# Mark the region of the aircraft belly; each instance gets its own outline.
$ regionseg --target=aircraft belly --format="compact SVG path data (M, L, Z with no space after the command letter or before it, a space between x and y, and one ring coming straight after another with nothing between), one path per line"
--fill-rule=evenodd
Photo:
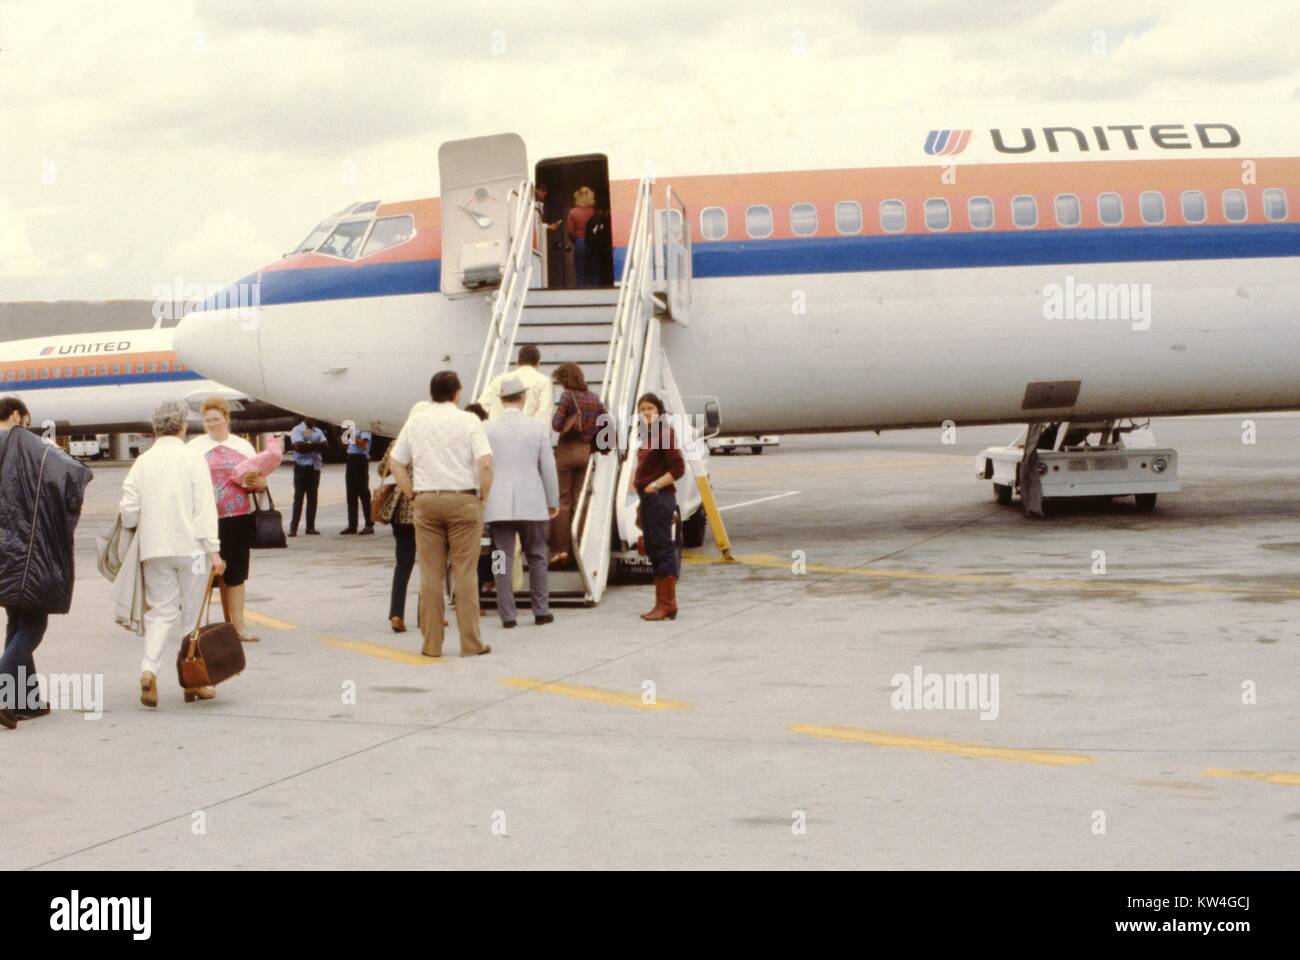
M691 325L665 324L662 340L683 396L718 396L726 430L759 433L983 422L1022 422L1032 415L1137 415L1300 407L1300 324L1293 315L1300 282L1294 260L1263 258L1251 260L1184 261L715 278L694 281ZM456 369L468 387L479 362L488 313L480 297L451 301L436 293L263 306L259 336L264 392L237 368L204 373L290 410L396 431L414 402L426 398L429 377L438 369ZM1076 404L1068 409L1026 410L1026 387L1046 381L1079 382ZM1079 290L1134 286L1129 303L1088 310ZM1054 286L1072 294L1069 306L1053 295Z
M1300 407L1300 328L1291 305L1300 291L1300 273L1292 259L1045 266L696 280L690 327L666 326L663 340L683 395L715 395L720 401L725 430L745 433L1026 420L1034 413L1023 405L1031 381L1080 381L1075 407L1046 413L1151 414ZM1087 310L1081 290L1119 284L1138 284L1128 310ZM1058 308L1052 285L1077 293L1074 308Z

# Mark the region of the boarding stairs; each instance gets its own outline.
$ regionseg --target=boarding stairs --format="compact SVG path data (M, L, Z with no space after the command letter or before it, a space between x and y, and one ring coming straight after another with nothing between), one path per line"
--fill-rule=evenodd
M663 397L671 413L685 416L685 408L659 341L664 323L689 323L691 256L685 207L668 187L661 210L653 207L654 180L641 180L616 288L543 289L545 237L531 199L534 185L524 180L511 193L511 238L500 284L490 296L491 320L472 396L479 397L492 379L508 370L520 344L537 344L543 355L542 371L550 375L564 361L579 364L590 389L599 395L612 416L610 453L593 455L572 512L574 570L552 570L549 579L552 602L595 605L613 578L649 572L648 560L636 554L635 495L627 492L636 465L635 401L647 389ZM726 553L726 537L707 482L707 451L701 427L689 418L682 420L689 472L697 482L677 485L682 517L688 517L704 503L717 540ZM521 611L527 608L526 576L517 597Z

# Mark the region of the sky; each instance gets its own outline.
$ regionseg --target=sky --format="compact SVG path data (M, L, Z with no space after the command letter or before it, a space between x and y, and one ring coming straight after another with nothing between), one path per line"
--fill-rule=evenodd
M630 129L676 137L684 155L719 125L809 114L832 117L864 108L1039 102L1287 101L1300 99L1300 33L1294 29L1294 0L1249 0L1229 5L1207 0L913 0L902 2L656 0L652 3L483 2L360 0L0 0L0 301L153 298L170 288L223 286L292 250L323 217L354 201L436 196L438 147L445 140L508 131L525 134L530 157L609 150Z

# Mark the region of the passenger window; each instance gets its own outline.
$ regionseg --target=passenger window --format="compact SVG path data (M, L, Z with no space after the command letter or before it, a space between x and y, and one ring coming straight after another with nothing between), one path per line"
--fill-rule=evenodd
M924 207L924 215L927 228L935 231L946 230L950 226L951 220L950 208L947 200L940 198L931 198L926 201Z
M1190 223L1202 223L1206 218L1207 210L1205 197L1201 191L1193 190L1183 191L1181 198L1181 206L1183 219Z
M1081 221L1081 209L1079 200L1077 196L1068 194L1056 195L1055 202L1055 217L1058 226L1067 227L1077 226Z
M710 207L702 210L700 223L701 235L704 240L709 241L723 240L727 234L727 216L725 210L720 207Z
M899 200L886 200L881 202L879 212L881 229L887 232L902 232L906 227L906 211L903 202Z
M1149 224L1162 224L1165 219L1164 197L1161 193L1154 191L1147 191L1140 194L1140 211L1143 222Z
M994 222L994 203L989 197L972 197L968 202L968 218L971 229L986 229L991 228Z
M1285 192L1278 188L1271 188L1263 190L1263 211L1266 218L1271 221L1278 221L1285 220L1287 216L1287 202Z
M349 260L354 258L361 240L370 224L370 220L355 220L340 223L316 252Z
M1026 228L1034 227L1037 222L1037 210L1035 197L1026 195L1021 195L1013 198L1012 205L1013 222L1017 227Z
M121 364L113 364L112 371L113 375L120 375L121 371Z
M1100 222L1104 225L1117 225L1123 222L1123 200L1117 193L1101 193L1098 198L1098 214Z
M858 234L862 227L862 218L861 207L857 202L849 201L843 201L836 204L835 210L836 228L840 234Z
M818 217L816 207L810 203L797 203L791 206L790 215L791 232L799 236L808 236L816 233L818 224Z
M137 374L145 372L145 364L142 362L137 362L135 366L135 371Z
M765 205L750 205L746 211L746 231L749 237L759 239L769 237L773 231L772 214L770 208Z
M170 372L170 361L163 361L160 366L161 372Z
M152 361L148 363L148 372L152 373L157 372L157 363Z
M412 215L404 215L377 220L363 249L361 256L366 257L385 249L402 243L414 236L415 230Z
M1237 189L1231 189L1223 192L1222 197L1223 212L1225 219L1231 222L1243 222L1247 217L1247 201L1244 191Z

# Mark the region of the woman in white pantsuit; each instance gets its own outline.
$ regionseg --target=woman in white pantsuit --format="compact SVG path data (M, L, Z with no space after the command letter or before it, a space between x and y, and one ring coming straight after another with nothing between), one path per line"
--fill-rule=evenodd
M152 416L155 444L135 461L124 483L120 508L124 527L137 530L145 587L145 648L141 678L141 704L157 707L157 676L168 641L188 635L197 620L211 572L222 573L225 565L219 554L218 516L210 475L205 459L184 444L187 406L180 402L161 403ZM185 689L185 702L210 699L216 694L212 687Z

